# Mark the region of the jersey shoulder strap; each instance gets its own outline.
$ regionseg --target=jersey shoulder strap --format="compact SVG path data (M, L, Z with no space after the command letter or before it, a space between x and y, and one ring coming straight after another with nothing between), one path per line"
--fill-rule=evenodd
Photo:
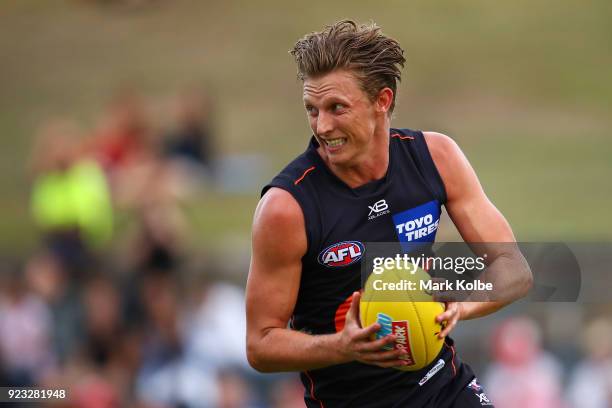
M444 184L430 153L429 149L422 131L407 129L399 129L391 128L391 147L400 151L400 154L408 154L412 156L419 172L427 184L435 198L442 204L446 203L447 198Z

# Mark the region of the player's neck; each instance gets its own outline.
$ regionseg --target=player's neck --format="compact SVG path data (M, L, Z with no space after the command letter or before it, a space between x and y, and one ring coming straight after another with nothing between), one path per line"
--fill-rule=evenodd
M340 179L351 188L356 188L373 181L381 179L386 175L389 163L389 133L388 129L376 135L372 148L362 154L360 157L356 158L355 163L347 166L333 164L324 158L324 160L331 171Z

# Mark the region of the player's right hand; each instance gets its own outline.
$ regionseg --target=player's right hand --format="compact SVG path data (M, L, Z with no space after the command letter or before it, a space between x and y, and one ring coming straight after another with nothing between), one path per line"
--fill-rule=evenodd
M354 292L352 298L351 304L345 319L345 326L339 334L340 349L351 361L355 360L363 363L375 365L386 368L391 367L399 367L407 365L405 359L408 357L403 350L383 350L384 346L391 344L395 341L395 337L390 335L380 339L373 339L375 333L379 331L381 327L379 323L374 323L364 328L361 327L359 316L360 292Z

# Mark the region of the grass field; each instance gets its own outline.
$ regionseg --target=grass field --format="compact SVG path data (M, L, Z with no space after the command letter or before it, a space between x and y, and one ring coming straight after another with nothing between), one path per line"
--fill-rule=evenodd
M608 212L612 203L611 78L612 3L606 0L578 1L493 2L482 0L449 3L389 1L376 6L366 1L308 2L299 6L277 0L254 2L204 2L192 0L157 1L139 10L100 5L90 0L9 0L0 5L0 115L1 251L22 253L35 244L35 232L27 212L28 183L25 163L34 131L41 120L52 115L73 115L89 127L116 85L128 81L143 89L145 95L159 101L186 84L207 85L216 99L219 145L222 153L255 152L266 154L272 164L269 176L304 148L308 133L300 101L300 88L288 50L300 35L343 17L375 21L405 47L407 59L394 125L442 131L457 139L473 164L491 198L508 217L520 240L612 239L612 219ZM256 187L252 195L226 196L219 193L208 194L189 209L199 242L218 242L247 234L256 198Z

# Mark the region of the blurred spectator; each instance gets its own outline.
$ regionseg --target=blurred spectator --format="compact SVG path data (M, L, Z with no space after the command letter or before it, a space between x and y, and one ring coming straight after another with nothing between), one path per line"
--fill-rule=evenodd
M71 399L76 406L86 408L110 408L123 406L130 396L133 376L139 364L138 346L135 346L138 336L126 328L121 314L122 300L114 282L108 275L94 274L86 281L82 294L82 300L84 319L84 327L81 342L66 364L65 381L71 385Z
M63 386L68 388L69 407L80 408L119 408L124 406L130 400L120 395L120 388L105 376L105 372L88 365L86 361L77 358L73 358L66 367L62 376L56 380L55 384L63 384Z
M271 395L271 408L302 408L304 405L304 386L298 381L296 377L293 377L277 381L272 390Z
M91 146L93 152L103 163L111 183L114 203L119 208L129 213L131 224L134 228L125 248L130 270L142 271L148 269L173 269L177 267L181 253L186 225L179 203L183 196L183 183L180 179L183 175L173 171L155 144L141 98L131 90L121 90L115 97L109 108L106 120Z
M245 408L255 406L259 397L254 393L252 379L254 372L247 366L245 352L244 292L240 289L226 283L216 283L197 290L195 302L191 308L188 295L178 288L172 278L173 274L149 275L143 287L143 298L149 322L143 353L143 363L138 380L138 396L151 407L165 406Z
M112 237L113 223L113 212L106 180L103 173L96 162L85 157L80 148L79 131L74 123L64 120L54 120L43 124L32 157L32 167L34 175L31 197L31 207L34 218L42 231L44 240L47 246L68 268L75 269L82 266L87 260L90 250L107 242Z
M109 104L100 124L88 144L88 150L99 162L104 169L109 182L114 204L120 208L132 208L135 197L149 194L145 187L155 176L159 160L152 136L151 127L142 98L135 90L129 87L123 87L116 91Z
M537 325L530 319L523 316L506 320L496 330L493 337L493 356L495 363L491 365L485 377L485 388L495 406L499 408L556 408L563 407L561 392L561 367L554 357L541 349L541 335Z
M186 316L185 333L185 348L186 358L202 367L209 366L217 371L221 395L220 406L242 406L247 407L268 402L275 398L279 403L291 401L291 392L283 393L291 389L277 388L277 385L287 383L296 385L297 377L292 373L263 374L257 373L248 365L246 357L246 321L244 313L245 302L243 289L227 282L219 281L211 281L206 279L200 280L200 286L196 292L189 312ZM299 383L297 388L298 406L303 406L303 387ZM236 395L231 398L224 394L234 389Z
M193 360L204 361L221 369L229 367L251 371L246 358L246 328L244 294L242 289L230 284L222 282L215 282L204 286L200 296L200 301L196 305L189 317L186 334L189 347L188 352Z
M176 195L169 188L172 182L167 178L168 174L164 171L164 167L160 164L152 175L143 186L144 190L141 195L135 196L134 209L135 230L129 244L130 250L129 256L131 267L136 270L157 269L164 269L171 270L178 267L185 249L187 224L183 213L178 203Z
M142 366L138 374L136 394L146 407L216 407L220 398L216 380L216 373L213 368L207 365L202 365L185 357L181 328L184 318L183 310L179 303L179 288L173 274L157 273L147 275L142 288L142 299L148 323L142 348Z
M230 371L221 371L218 376L218 382L220 401L219 399L218 408L246 408L255 407L252 401L252 393L248 384L245 380L244 376L239 373L235 373Z
M48 305L51 313L53 332L52 330L53 348L60 364L64 363L69 356L76 350L83 335L82 326L82 309L78 293L79 289L77 282L71 281L69 276L62 263L52 252L44 251L31 257L25 268L25 278L29 287L36 294Z
M114 363L113 359L119 357L117 352L120 351L124 333L121 316L121 300L118 292L114 285L108 278L99 275L90 279L87 283L82 294L85 317L85 335L83 349L86 359L102 369Z
M572 407L581 408L607 408L612 407L612 324L607 318L600 318L591 322L585 329L582 339L583 347L586 357L573 371L568 390L568 398Z
M151 151L151 142L149 132L149 126L141 96L131 87L124 87L117 90L110 100L100 125L96 132L91 146L95 154L107 172L111 173L111 179L123 168L130 165L139 160L143 156L148 156Z
M212 176L214 170L213 165L214 153L211 121L212 109L210 101L203 92L192 89L183 91L177 98L175 109L175 124L165 137L165 154L185 176L198 179L202 176Z
M3 271L2 276L4 281L0 287L3 291L0 295L0 359L3 363L5 380L4 386L31 386L37 383L46 376L51 374L55 368L55 359L52 352L51 341L52 320L49 310L41 299L28 291L18 268L14 268L8 272Z

